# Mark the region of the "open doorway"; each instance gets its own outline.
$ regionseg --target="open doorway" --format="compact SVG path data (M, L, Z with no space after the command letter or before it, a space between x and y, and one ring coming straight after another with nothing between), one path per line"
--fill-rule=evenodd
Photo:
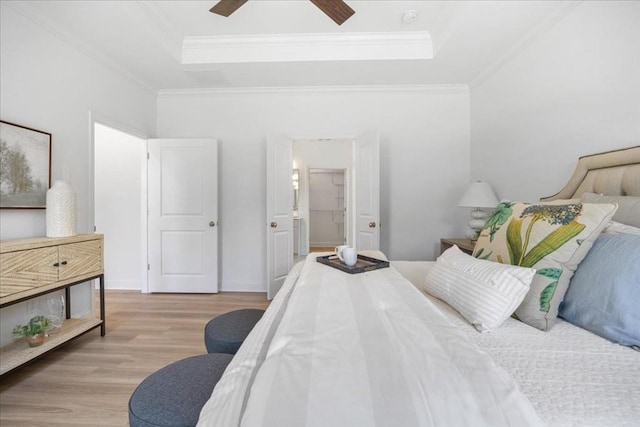
M353 166L354 139L332 139L330 140L297 140L293 142L293 166L299 178L297 186L294 214L294 228L298 226L298 233L294 233L294 249L298 259L313 251L333 250L335 246L343 244L353 244L349 237L352 230L350 224L353 219L349 198L351 193L350 176ZM314 189L310 188L313 180Z
M305 191L309 169L325 168L345 170L345 204L346 208L344 223L347 239L346 244L360 250L374 250L380 248L379 205L379 140L377 132L366 132L353 139L335 139L295 140L288 136L281 134L268 134L266 152L266 183L267 201L266 205L267 247L266 277L268 298L272 300L283 284L296 259L294 252L294 223L298 223L301 255L308 255L309 245L307 226L309 222L309 209L308 196ZM292 186L292 169L299 171L298 194L297 204L293 199L295 192ZM293 211L297 207L296 216Z
M345 222L346 205L345 200L345 169L322 169L310 168L309 173L309 252L321 252L332 251L336 246L345 244L347 240Z
M143 190L146 186L145 171L143 165L146 158L146 140L98 122L94 122L94 227L96 232L104 234L104 269L110 273L106 276L105 287L113 289L132 289L146 291L146 279L140 267L147 264L141 245L146 244L146 223L143 224L143 212L146 205L146 194Z

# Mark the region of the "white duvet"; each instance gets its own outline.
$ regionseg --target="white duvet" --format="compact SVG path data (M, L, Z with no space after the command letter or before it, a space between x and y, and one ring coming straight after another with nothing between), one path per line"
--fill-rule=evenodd
M521 426L542 424L530 403L507 374L482 352L427 299L393 268L351 275L318 263L312 254L302 267L296 267L261 321L234 358L201 414L199 425L214 426L241 425L256 426Z

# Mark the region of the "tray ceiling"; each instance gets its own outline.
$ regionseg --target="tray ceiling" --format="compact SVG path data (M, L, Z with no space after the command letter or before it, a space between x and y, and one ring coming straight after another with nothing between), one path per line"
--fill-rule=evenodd
M208 12L215 1L30 1L2 1L3 5L14 8L54 34L111 68L115 68L154 90L173 89L364 85L425 85L472 84L501 65L573 8L579 2L531 1L364 1L346 0L356 13L339 27L308 0L250 0L228 18ZM216 46L221 39L232 48L225 57L218 51L190 59L186 48L196 45ZM415 45L397 45L398 54L383 51L370 40L392 43L406 39ZM311 39L324 47L317 55L296 47ZM264 47L275 40L288 42L277 54L264 53ZM416 44L417 40L429 40L429 56ZM254 50L248 49L244 40L253 40ZM246 50L240 55L238 45Z

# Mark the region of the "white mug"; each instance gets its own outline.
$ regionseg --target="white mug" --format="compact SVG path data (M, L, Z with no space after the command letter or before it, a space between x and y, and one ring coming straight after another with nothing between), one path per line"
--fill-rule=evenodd
M350 247L347 245L342 245L335 247L334 251L337 256L342 260L341 255L341 253L344 249Z
M355 248L347 247L345 247L342 251L338 253L338 256L341 261L348 266L354 266L357 262L357 252Z

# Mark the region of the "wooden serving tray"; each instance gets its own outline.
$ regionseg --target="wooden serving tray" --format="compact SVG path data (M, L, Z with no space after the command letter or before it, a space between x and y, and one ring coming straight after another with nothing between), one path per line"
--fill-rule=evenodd
M350 274L355 274L389 267L389 262L359 254L357 256L357 261L355 265L350 267L340 261L337 255L333 255L320 256L316 258L318 262L340 270Z

